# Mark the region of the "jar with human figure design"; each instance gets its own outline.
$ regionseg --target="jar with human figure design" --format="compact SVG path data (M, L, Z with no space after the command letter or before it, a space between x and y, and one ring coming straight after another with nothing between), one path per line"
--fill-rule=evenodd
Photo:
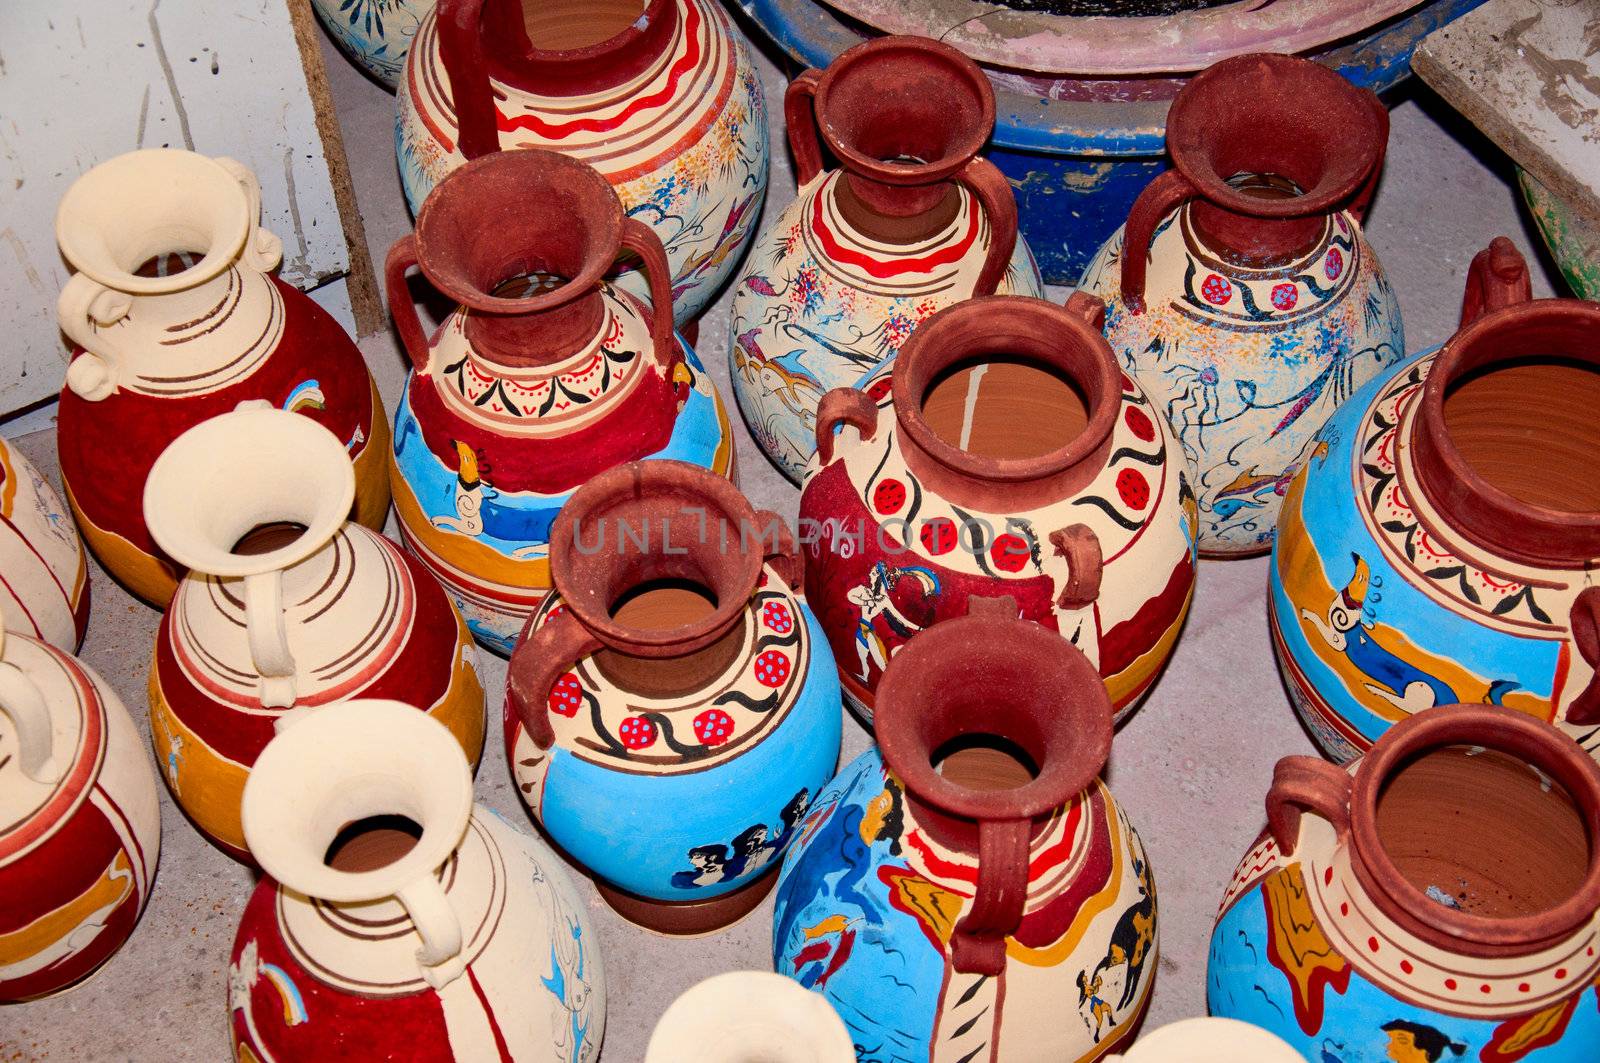
M1343 1060L1492 1060L1558 1063L1593 1060L1600 1029L1594 998L1600 965L1600 770L1576 743L1545 722L1498 706L1466 705L1432 708L1393 726L1348 770L1309 756L1279 760L1266 802L1268 829L1245 856L1229 882L1211 939L1207 983L1209 1011L1270 1029L1308 1058Z
M819 410L816 454L809 466L799 511L807 542L806 593L828 635L851 706L870 724L875 687L889 661L919 630L968 612L978 600L1006 598L1014 614L1039 622L1077 645L1103 675L1120 718L1132 711L1154 681L1182 626L1194 585L1194 503L1185 462L1164 421L1132 378L1119 370L1101 333L1099 300L1076 293L1065 308L1025 296L973 299L942 311L923 324L897 356L860 384L828 393Z
M242 1063L391 1059L591 1063L598 1057L606 1016L606 984L599 946L583 905L558 857L544 844L473 801L472 772L455 736L438 721L394 700L357 699L292 718L262 751L245 789L242 812L246 841L265 871L239 921L228 970L228 1018L234 1057Z
M413 368L396 412L392 480L398 521L405 542L446 588L481 643L505 655L551 586L549 542L552 523L574 488L618 463L652 457L680 459L733 477L734 443L721 399L689 346L673 334L666 266L660 242L646 225L625 216L616 194L595 169L551 151L527 149L488 155L451 172L420 210L415 231L392 246L386 266L389 305ZM418 317L405 277L412 265L457 304L430 341ZM640 256L654 290L648 305L601 278L624 249Z
M697 316L727 281L754 232L768 183L769 135L764 91L747 43L717 0L443 0L421 21L399 85L396 145L404 191L414 213L446 175L463 164L503 149L548 148L590 165L615 188L629 216L655 233L665 250L666 276L654 279L629 270L617 279L621 288L657 300L647 284L661 282L681 327Z
M335 320L307 296L271 274L281 258L281 240L260 226L260 190L255 175L234 160L210 158L182 150L148 149L121 155L93 168L72 184L57 210L56 233L62 255L76 271L61 291L57 309L60 328L76 346L60 397L57 442L63 485L82 534L105 568L134 593L156 607L166 606L183 571L159 551L145 524L142 503L147 471L169 443L190 426L257 398L310 418L336 434L357 467L355 520L380 529L388 515L389 491L385 467L389 431L379 395L359 350Z
M0 619L10 630L41 639L68 653L77 651L89 619L91 594L88 566L83 544L68 510L53 487L13 443L0 441L0 590Z
M1269 573L1269 611L1274 647L1295 707L1323 750L1338 761L1354 758L1396 722L1434 706L1467 701L1500 704L1554 723L1600 755L1600 419L1600 304L1567 299L1532 299L1526 263L1503 236L1473 259L1459 331L1441 347L1419 353L1360 391L1321 430L1288 495Z
M485 733L484 698L471 634L443 591L423 567L384 536L346 519L355 483L351 463L336 437L314 422L260 403L213 418L183 433L155 462L146 485L147 525L164 552L189 568L159 627L148 683L154 751L171 794L196 827L228 855L249 860L239 813L242 794L256 758L286 720L354 697L396 698L441 721L476 764Z
M135 725L114 691L93 671L61 649L0 626L0 1004L34 999L67 989L98 970L131 936L151 892L160 846L160 811L156 784Z
M737 400L754 437L783 473L797 483L815 447L817 406L828 389L852 385L898 349L921 323L940 309L976 294L1043 295L1037 268L1017 229L1016 203L1006 177L978 153L994 129L994 91L978 66L952 47L923 37L891 36L871 40L842 52L825 70L807 69L790 84L784 108L800 193L758 238L732 304L731 373ZM824 144L840 164L838 169L823 170Z
M510 666L505 730L509 762L524 800L549 836L594 877L602 896L628 920L668 933L699 933L725 925L747 914L771 888L774 870L808 805L836 768L842 730L839 685L820 630L801 593L801 557L786 527L771 511L756 512L731 483L682 462L650 461L611 468L574 493L552 530L552 570L556 591L529 621Z
M1157 965L1157 899L1151 867L1140 839L1101 779L1112 742L1112 711L1103 683L1085 655L1040 625L1015 618L1005 606L990 602L980 614L951 620L918 635L892 660L879 688L878 747L861 755L820 793L783 865L775 899L773 947L775 970L822 994L836 1007L857 1045L893 1046L884 1054L912 1063L978 1059L1025 1063L1096 1060L1128 1040L1145 1009Z
M1269 550L1284 494L1314 434L1352 391L1405 356L1399 306L1361 225L1381 172L1390 122L1378 97L1317 62L1287 55L1253 54L1224 59L1190 80L1179 92L1168 115L1166 144L1174 166L1141 192L1124 227L1108 239L1079 285L1107 302L1105 332L1120 361L1165 415L1195 471L1201 553L1213 557L1249 556Z

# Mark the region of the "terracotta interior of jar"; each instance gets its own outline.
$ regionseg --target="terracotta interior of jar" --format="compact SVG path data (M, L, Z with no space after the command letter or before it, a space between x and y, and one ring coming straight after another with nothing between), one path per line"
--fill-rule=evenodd
M1253 199L1268 200L1292 199L1304 195L1303 189L1291 178L1275 173L1241 172L1229 177L1227 182L1232 188Z
M629 29L638 19L646 5L644 0L524 0L521 4L524 28L529 42L534 49L545 51L564 51L587 48L605 42Z
M368 816L348 824L340 830L328 847L324 859L326 865L340 871L351 873L367 872L389 866L410 853L422 836L422 827L407 816L395 814Z
M1493 486L1525 503L1571 513L1600 513L1600 381L1600 368L1591 362L1555 356L1527 356L1495 361L1466 374L1446 388L1444 416L1450 439L1467 463Z
M184 249L174 249L149 256L131 271L135 276L150 278L158 278L178 275L194 267L205 257L206 252L202 250Z
M235 555L254 556L272 553L285 547L298 540L308 530L304 524L290 521L278 521L260 524L251 529L238 539L230 551Z
M1376 807L1379 841L1408 882L1436 903L1479 916L1504 919L1535 915L1553 908L1574 895L1588 870L1592 842L1577 805L1562 787L1518 757L1479 747L1451 746L1425 751L1400 765L1381 790Z
M897 51L884 49L863 57L833 73L819 117L836 141L862 156L884 162L914 162L935 165L948 164L976 148L988 133L983 127L984 99L969 72L945 57L919 51Z
M990 792L1012 790L1027 784L1038 776L1039 770L1031 755L1019 744L999 735L977 733L963 735L946 742L933 752L931 761L936 771L953 784L969 790Z
M635 692L670 697L701 689L726 671L740 651L745 637L744 625L737 624L708 647L682 656L660 659L642 659L607 649L598 650L594 659L601 673L622 687ZM627 590L610 608L612 618L632 630L662 631L705 622L717 608L717 597L711 589L691 579L664 578L645 581Z
M1027 359L1001 355L960 361L937 374L923 395L922 414L930 429L943 441L978 457L1005 460L1032 459L1057 451L1079 436L1089 423L1089 404L1079 384L1062 370Z
M558 289L567 283L570 278L549 272L538 271L515 275L502 280L492 289L491 294L498 298L511 299L525 299Z

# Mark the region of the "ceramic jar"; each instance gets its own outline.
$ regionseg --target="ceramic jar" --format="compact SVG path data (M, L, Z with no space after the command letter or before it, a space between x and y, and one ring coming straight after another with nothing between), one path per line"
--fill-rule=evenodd
M1280 760L1267 799L1269 829L1241 862L1228 886L1211 940L1207 988L1210 1013L1244 1020L1274 1031L1310 1060L1525 1060L1529 1063L1592 1060L1600 1029L1593 988L1600 973L1600 770L1577 745L1544 722L1498 707L1461 706L1421 713L1393 727L1350 772L1309 756Z
M676 458L733 477L735 444L716 388L687 345L673 335L662 246L646 225L625 217L613 189L591 168L552 152L530 149L487 156L453 172L418 214L416 233L395 243L386 266L389 306L414 367L396 412L392 480L399 524L406 543L445 586L482 644L509 655L521 628L551 587L549 541L551 525L571 491L607 467L645 457ZM459 306L428 340L409 294L405 273L412 265ZM640 256L655 292L648 305L601 279L623 249Z
M464 162L504 148L547 147L593 166L615 187L630 216L653 229L666 250L674 312L680 326L699 314L731 274L751 236L767 187L769 138L765 98L748 46L716 0L444 0L422 22L400 87L396 140L404 191L414 213L446 174ZM646 295L645 279L630 273L620 282L639 296Z
M60 328L76 346L60 398L57 441L63 483L80 528L101 562L124 586L153 605L164 606L182 573L160 554L143 521L144 479L157 456L185 429L246 400L262 399L320 422L346 444L357 469L357 520L381 528L390 500L384 466L389 431L378 394L359 351L333 318L304 294L270 275L282 256L280 239L259 227L260 195L256 177L237 162L177 150L149 149L121 155L90 170L70 187L57 210L56 233L62 255L78 271L66 284L57 303Z
M801 593L800 554L778 516L754 510L730 483L680 462L653 461L622 466L598 475L572 496L551 532L552 569L556 591L534 615L511 662L506 713L507 757L524 801L551 839L592 875L606 901L632 922L668 933L706 932L741 918L762 899L806 809L837 766L842 726L838 682L820 630Z
M52 486L14 445L0 440L0 580L0 619L7 629L40 639L70 653L80 645L90 615L90 586L84 547L67 509Z
M159 854L160 816L156 783L134 723L112 689L90 669L60 649L18 633L0 631L0 879L0 1003L38 998L67 988L101 967L131 935L149 896Z
M1382 167L1388 132L1388 115L1377 97L1316 62L1284 55L1256 54L1222 60L1187 83L1172 103L1165 141L1174 166L1141 192L1123 229L1111 237L1087 270L1079 287L1106 300L1106 334L1119 359L1169 421L1195 472L1203 556L1245 556L1269 549L1283 495L1314 432L1354 390L1406 354L1398 304L1360 226Z
M354 697L397 698L440 720L476 764L485 733L484 698L471 634L444 592L423 567L384 536L346 519L355 485L351 464L339 440L318 424L260 403L215 417L185 432L157 459L145 487L147 525L165 553L189 568L158 630L148 686L152 737L158 763L175 801L210 840L236 859L249 860L238 810L251 766L285 718Z
M807 991L789 979L768 972L736 971L709 977L678 996L657 1023L645 1053L644 1063L749 1063L752 1059L771 1063L856 1063L857 1056L847 1029L829 1004L818 994Z
M780 470L797 483L814 448L817 406L828 389L851 385L896 351L930 314L970 296L1003 293L1043 295L1037 267L1017 231L1017 210L1009 183L994 165L977 154L995 127L994 97L988 79L970 59L948 46L924 37L878 38L843 51L825 70L805 70L788 88L784 110L800 193L758 238L733 301L730 355L735 394L753 435ZM823 171L823 144L840 161L840 169Z
M405 58L422 20L434 6L434 0L312 0L311 5L328 34L346 55L387 88L394 90L404 67Z
M878 747L862 754L820 793L781 869L774 916L774 969L825 995L844 1019L856 1045L882 1046L881 1056L913 1063L970 1059L1033 1063L1097 1059L1129 1036L1145 1007L1157 964L1157 907L1151 868L1138 836L1099 777L1112 744L1111 706L1094 668L1078 650L1041 627L990 605L987 615L954 619L917 636L891 662L879 691Z
M243 1063L392 1059L590 1063L598 1057L605 1024L605 976L593 928L564 868L548 847L472 801L472 773L455 737L440 723L394 700L354 700L298 717L262 751L244 791L243 820L248 845L266 871L241 916L228 971L228 1015L235 1057Z
M1392 724L1428 707L1459 702L1499 703L1560 726L1592 750L1600 749L1600 579L1600 478L1594 474L1600 447L1600 305L1572 300L1531 300L1526 266L1510 241L1500 238L1472 262L1462 328L1439 349L1422 352L1359 391L1323 429L1289 493L1269 574L1269 610L1275 650L1295 707L1327 755L1345 761L1367 748Z
M1133 711L1170 653L1187 610L1194 582L1194 503L1183 458L1162 418L1133 379L1119 371L1101 334L1099 301L1076 293L1065 308L1027 297L980 297L946 309L924 324L893 360L864 382L864 390L838 389L823 398L817 428L818 451L808 468L799 519L807 551L807 596L829 638L851 706L870 724L874 690L890 658L920 630L967 612L977 600L1006 598L1013 614L1040 622L1083 650L1105 679L1119 717Z
M1280 1038L1266 1030L1237 1020L1213 1017L1201 1017L1174 1022L1141 1037L1126 1054L1107 1057L1106 1063L1304 1063L1305 1058Z

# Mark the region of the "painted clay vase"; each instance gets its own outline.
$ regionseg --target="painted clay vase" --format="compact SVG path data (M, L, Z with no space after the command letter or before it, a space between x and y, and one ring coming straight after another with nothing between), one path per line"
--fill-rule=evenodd
M595 167L616 189L630 216L652 229L665 247L675 319L681 326L697 316L731 275L751 237L765 197L768 177L769 134L764 93L747 44L716 0L442 0L419 29L398 93L397 148L404 191L414 213L446 174L463 163L504 148L551 148ZM630 271L619 282L639 296L647 294L645 279Z
M1600 479L1595 472L1600 440L1600 305L1572 300L1531 300L1526 265L1503 236L1472 263L1461 329L1439 349L1422 352L1357 392L1317 436L1310 457L1290 488L1269 573L1269 608L1274 647L1295 707L1325 753L1341 761L1356 756L1396 722L1436 704L1497 703L1556 724L1592 750L1600 750L1600 578Z
M455 737L440 723L399 702L363 698L297 717L263 749L244 792L243 821L248 844L266 872L241 915L228 970L228 1013L235 1058L243 1063L393 1059L589 1063L597 1059L605 1025L606 988L598 941L568 874L548 847L474 801L472 773Z
M357 520L381 528L390 502L384 467L389 432L375 385L358 350L334 319L308 297L270 274L282 257L279 238L259 227L260 195L255 175L236 162L177 150L149 149L121 155L90 170L71 186L57 210L56 235L62 255L78 272L66 283L58 303L59 326L76 347L60 397L57 441L63 484L80 529L104 567L131 591L155 606L165 606L183 572L160 554L145 525L142 508L145 477L161 451L186 428L255 398L307 416L333 431L349 450L357 471Z
M1037 621L1083 649L1105 680L1120 719L1134 709L1168 657L1187 611L1194 583L1194 503L1183 458L1162 418L1133 379L1119 371L1099 329L1099 301L1076 293L1065 308L1027 297L981 297L946 309L924 324L894 359L864 382L864 390L838 389L825 397L819 412L817 444L801 498L800 520L807 549L807 596L830 640L849 702L870 726L874 691L890 658L918 633L987 599L1009 599L1012 614Z
M311 5L326 31L345 55L390 90L394 90L404 68L406 56L422 20L434 6L434 0L311 0Z
M1545 723L1497 706L1461 706L1422 713L1395 726L1349 771L1314 757L1293 756L1279 761L1267 799L1269 829L1245 856L1228 885L1209 949L1207 991L1210 1014L1243 1020L1275 1032L1308 1059L1344 1061L1516 1061L1558 1063L1593 1060L1600 1033L1594 986L1600 977L1600 770L1578 745Z
M1578 297L1591 300L1600 299L1600 230L1585 220L1546 185L1519 167L1517 173L1519 188L1546 246L1568 285Z
M749 1063L752 1059L771 1063L856 1063L857 1055L847 1029L832 1008L820 995L807 991L789 979L768 972L735 971L706 978L680 995L658 1021L646 1050L644 1063Z
M1247 556L1269 549L1282 498L1313 434L1357 387L1403 357L1405 350L1398 303L1360 226L1382 167L1388 132L1388 114L1375 95L1319 64L1292 56L1259 54L1224 59L1190 81L1172 103L1165 140L1174 167L1142 191L1123 229L1112 236L1086 271L1080 287L1105 299L1107 336L1121 364L1134 375L1170 423L1196 473L1201 554L1216 557Z
M0 1003L37 998L68 988L101 967L131 935L149 896L160 850L160 814L156 783L136 727L115 693L98 675L64 651L19 633L0 630L0 879Z
M1018 232L1015 200L1005 176L978 153L995 127L994 96L987 78L972 61L949 46L922 37L886 37L849 48L823 70L807 69L788 88L784 110L800 193L758 238L733 299L730 355L735 394L753 435L780 470L797 483L814 448L817 406L828 389L852 385L900 347L919 325L938 310L973 295L1043 294L1037 268ZM823 145L840 161L840 169L823 170Z
M756 512L730 483L683 463L652 460L602 472L575 494L553 527L551 557L556 591L531 619L511 663L505 721L508 759L523 799L550 838L594 877L601 894L624 918L664 933L699 933L728 924L749 912L769 891L780 858L809 804L837 767L842 725L838 682L819 627L801 595L800 555L783 521L769 511Z
M1100 778L1112 741L1111 706L1095 670L1082 653L1041 627L990 608L990 615L951 620L917 636L891 663L879 692L878 746L857 757L819 796L781 870L774 916L774 969L827 997L847 1024L856 1045L882 1046L881 1057L913 1063L968 1059L1029 1063L1095 1060L1127 1039L1144 1010L1157 965L1157 907L1151 868L1138 836Z
M395 243L386 262L390 308L414 367L396 412L392 480L399 524L406 543L447 589L480 642L508 655L524 624L551 587L549 547L551 524L573 490L611 465L649 457L681 459L732 478L735 459L730 423L714 385L687 344L673 335L662 246L645 224L625 217L613 189L593 169L553 152L528 149L485 156L453 172L419 212L416 233ZM405 274L414 263L436 288L460 304L429 341L411 300ZM640 255L655 292L649 305L601 279L622 249Z
M71 654L80 645L89 618L91 593L84 547L67 509L53 487L15 445L0 440L0 619L8 630L35 637Z
M1304 1063L1304 1058L1280 1038L1266 1030L1234 1019L1203 1017L1178 1021L1142 1036L1126 1054L1106 1057L1106 1063Z
M397 698L446 724L475 765L482 746L485 726L484 699L472 637L445 593L420 564L385 537L347 519L355 484L351 464L339 439L317 424L261 403L210 419L184 433L158 458L145 485L147 523L160 548L189 569L166 611L157 636L148 686L152 738L158 764L176 802L211 841L237 859L248 860L239 808L251 766L285 718L355 697Z

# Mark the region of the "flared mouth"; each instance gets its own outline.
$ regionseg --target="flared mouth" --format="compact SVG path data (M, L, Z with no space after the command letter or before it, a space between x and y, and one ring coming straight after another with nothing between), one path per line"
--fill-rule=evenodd
M1566 568L1582 567L1600 555L1600 416L1600 306L1577 300L1548 299L1526 302L1491 312L1462 328L1437 355L1419 400L1411 435L1416 472L1426 499L1473 541L1511 559Z
M566 155L542 149L525 148L488 154L453 170L429 195L418 214L416 226L418 265L436 288L464 306L487 314L518 315L557 308L589 293L615 262L621 245L624 213L614 188L595 169ZM507 284L528 277L565 278L564 282L549 286ZM507 291L532 292L513 297Z
M675 656L703 649L730 631L738 621L755 590L763 566L765 529L746 498L727 480L678 460L654 459L617 466L592 479L570 497L551 529L552 580L565 606L607 647L639 657Z
M923 37L893 36L873 39L842 52L825 70L816 89L815 111L823 139L848 170L889 185L921 185L948 179L979 152L995 127L994 90L978 66L958 50Z
M472 771L461 748L447 727L411 706L391 700L359 699L308 711L277 734L257 758L246 784L242 805L243 830L252 856L269 875L301 894L335 903L367 902L392 897L410 883L435 872L459 846L472 813Z
M784 976L768 972L736 971L710 977L681 994L660 1018L645 1054L645 1063L680 1063L691 1058L699 1063L853 1063L857 1056L846 1027L826 999Z
M1462 705L1433 708L1395 725L1357 768L1351 791L1350 818L1357 874L1386 912L1411 929L1458 950L1464 947L1488 954L1544 947L1587 925L1600 905L1600 770L1578 744L1542 722L1499 707Z
M905 438L940 464L977 481L1015 483L1039 480L1068 471L1098 452L1113 431L1121 397L1121 375L1104 335L1083 320L1045 300L1017 296L994 296L968 300L941 311L920 325L895 358L892 380L897 422Z
M151 535L166 554L188 569L218 577L242 577L285 569L311 556L328 543L348 519L355 496L355 473L347 451L338 438L314 420L263 404L216 416L187 430L167 447L152 466L144 490L144 514Z
M1112 743L1112 707L1102 680L1084 654L1059 635L1029 621L1004 617L968 616L939 623L917 635L894 655L877 688L875 715L877 737L884 760L913 797L950 816L972 821L1034 819L1062 806L1089 787L1103 769Z
M217 161L193 152L175 149L146 149L123 154L96 166L73 182L59 204L56 219L56 238L62 254L75 269L108 288L135 294L158 294L184 290L219 275L237 259L258 219L251 217L251 199L235 175Z
M1227 58L1196 75L1178 94L1169 109L1166 144L1174 165L1205 199L1234 213L1263 218L1293 218L1328 213L1353 197L1381 161L1387 135L1387 120L1377 99L1322 64L1288 55L1258 53ZM1243 176L1261 177L1298 194L1261 195L1259 186L1238 180Z

